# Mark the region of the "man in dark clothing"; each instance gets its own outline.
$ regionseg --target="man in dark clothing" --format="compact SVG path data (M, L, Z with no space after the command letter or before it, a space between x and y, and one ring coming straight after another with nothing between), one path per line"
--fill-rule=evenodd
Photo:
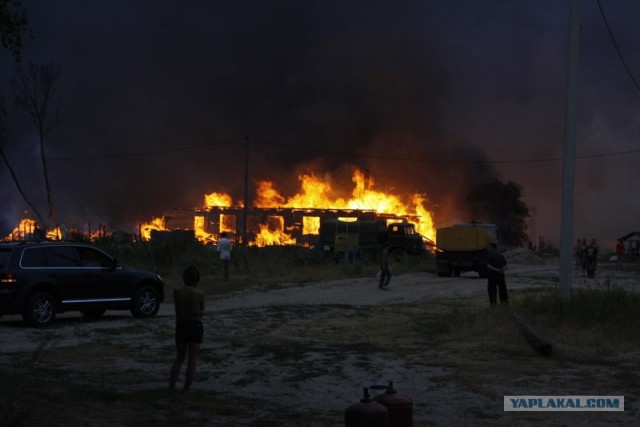
M616 246L616 260L617 258L616 268L620 268L624 259L626 250L625 246L622 240L618 240Z
M381 254L380 265L380 272L379 289L387 289L392 275L391 270L389 264L389 246L388 242L384 242L383 249Z
M191 265L184 270L183 275L184 286L174 290L174 302L176 318L175 339L177 351L176 358L171 368L169 389L174 390L182 364L187 360L187 369L183 390L189 390L194 378L196 370L196 362L203 338L203 328L202 319L204 311L204 292L196 287L200 279L200 272L195 266Z
M597 242L595 238L593 238L590 244L586 247L585 254L585 260L587 275L590 278L594 278L597 266L598 250Z
M505 280L504 269L507 263L503 255L497 251L497 245L494 243L490 243L488 247L487 269L486 274L488 281L488 291L490 303L491 305L495 305L497 301L497 294L499 294L500 301L503 305L508 303L508 293Z

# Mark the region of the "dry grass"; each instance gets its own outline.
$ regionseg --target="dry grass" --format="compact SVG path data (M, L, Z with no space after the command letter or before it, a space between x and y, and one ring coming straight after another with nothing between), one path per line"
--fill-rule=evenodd
M171 318L162 317L149 321L128 320L125 327L109 318L90 324L77 320L63 321L46 331L34 331L43 344L31 352L2 356L0 392L5 397L0 408L0 426L111 426L120 425L157 426L182 425L205 426L342 426L342 412L346 407L339 398L330 407L304 399L310 390L334 387L332 394L319 392L327 402L338 393L354 398L354 381L371 380L383 370L420 375L428 371L428 394L443 400L416 403L416 411L433 414L433 405L451 404L449 398L494 402L509 394L591 394L640 394L640 352L638 294L614 289L577 292L570 303L559 303L554 295L541 290L518 293L509 307L486 307L485 298L429 300L417 303L369 306L337 305L296 305L221 311L207 315L207 340L215 344L200 356L202 368L194 391L187 394L167 392L166 377L173 352ZM538 414L520 414L518 418L501 418L501 411L478 405L458 415L476 425L533 425L548 422ZM538 356L507 317L514 310L555 346L550 357ZM589 418L576 414L553 418L558 426L590 422L600 425L624 424L617 419L598 414ZM275 398L285 387L298 392L301 403ZM449 425L438 418L416 420L415 426ZM58 345L70 332L81 344L73 346Z

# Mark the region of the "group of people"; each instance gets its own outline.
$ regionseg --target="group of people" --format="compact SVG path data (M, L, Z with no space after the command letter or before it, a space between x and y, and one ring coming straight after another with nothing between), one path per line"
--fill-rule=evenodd
M176 382L183 363L187 360L187 369L183 389L188 390L192 384L196 369L196 360L203 337L202 317L204 312L204 292L196 287L201 277L199 271L194 265L186 267L182 275L184 286L174 291L174 302L176 318L175 338L177 354L170 373L170 389L175 389ZM498 251L496 243L489 243L488 248L486 267L487 288L490 305L495 305L499 299L501 304L508 304L509 297L505 278L506 258ZM587 239L578 239L574 250L575 268L593 279L597 267L598 253L598 246L595 237L587 245ZM387 242L383 246L380 258L380 272L378 288L387 290L392 275L389 264L390 248ZM224 278L228 280L228 272L231 255L232 245L225 232L221 234L217 247L223 268ZM615 250L620 260L624 254L624 244L619 240Z
M597 267L598 257L599 250L596 239L594 237L588 245L586 237L581 239L577 239L574 249L575 269L582 272L582 274L590 278L594 278Z
M176 320L175 331L176 357L171 367L169 383L170 390L174 390L183 364L187 361L187 366L183 390L189 390L193 382L196 370L197 359L204 333L202 319L205 307L205 296L203 291L197 288L200 278L200 272L196 266L190 265L182 272L183 286L175 290L173 295ZM498 252L496 244L490 244L487 262L488 293L491 306L496 304L498 295L501 303L508 303L508 295L504 272L507 262L503 255ZM380 270L379 289L387 289L392 275L389 263L390 250L389 245L384 244L380 259ZM222 233L217 246L223 267L225 280L228 280L228 267L231 254L231 243L224 232Z
M176 320L175 330L176 358L172 365L170 373L169 388L174 391L183 364L187 361L187 366L183 390L189 390L193 382L196 370L197 359L204 333L202 319L205 307L205 296L203 291L197 288L200 278L200 273L196 266L190 265L183 271L182 276L184 286L174 290L174 304ZM488 292L491 305L497 304L498 295L501 303L508 303L508 295L504 272L507 263L505 257L497 251L497 244L491 243L488 248L487 266L486 275L488 282ZM384 243L380 259L380 268L379 289L387 289L392 275L389 264L390 246ZM228 269L231 256L232 245L225 233L221 233L217 248L222 262L225 280L228 280Z
M505 276L505 270L507 263L506 258L498 251L496 243L490 243L487 248L487 258L486 267L487 287L490 305L495 305L499 297L500 304L508 304L509 299ZM390 248L388 243L384 243L380 258L380 267L378 289L387 290L392 276L391 269L389 265Z

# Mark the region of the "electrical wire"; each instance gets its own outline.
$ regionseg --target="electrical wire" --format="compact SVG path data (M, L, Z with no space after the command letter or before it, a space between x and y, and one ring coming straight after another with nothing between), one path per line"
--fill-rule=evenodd
M627 73L637 89L640 90L640 86L634 77L623 56L609 25L602 6L600 0L596 0L603 20L611 40L618 55Z
M340 156L348 156L389 161L448 164L481 163L499 164L518 163L536 163L561 161L561 157L525 159L498 160L480 159L430 159L410 157L399 157L379 155L361 154L352 152L338 151L263 140L251 138L250 141L291 149L295 149ZM137 157L179 152L209 147L247 140L247 138L237 138L204 144L128 153L107 154L90 156L49 157L48 161L68 161L114 159ZM640 90L640 85L634 77L623 56L610 27L600 0L596 0L603 20L615 49L628 75L638 90ZM602 158L639 153L640 149L625 151L576 156L577 159Z
M346 151L333 150L265 140L245 137L183 147L177 147L146 151L90 156L51 157L46 160L51 161L107 160L146 156L179 152L216 146L243 141L256 142L273 146L325 154L333 156L350 157L389 161L420 163L447 164L520 164L554 162L561 161L563 157L555 157L520 159L499 159L495 160L485 159L436 159L409 157L402 157L368 154L362 154ZM603 158L640 153L640 149L633 149L624 151L575 156L577 160L595 158ZM16 159L13 161L25 161L34 159Z
M182 147L177 147L154 150L126 153L111 154L90 156L76 156L54 157L48 158L47 160L55 161L82 160L90 160L113 159L145 156L186 151L214 146L222 145L243 140L241 137L232 139Z
M500 160L478 159L437 159L415 158L374 155L361 154L350 152L329 150L284 143L280 143L251 138L250 141L256 142L293 149L317 152L339 156L348 156L389 161L414 162L421 163L453 164L476 163L502 164L515 163L536 163L561 161L562 157L537 158L527 159L508 159ZM578 155L575 159L602 158L640 153L640 149L634 149L625 151L584 155Z

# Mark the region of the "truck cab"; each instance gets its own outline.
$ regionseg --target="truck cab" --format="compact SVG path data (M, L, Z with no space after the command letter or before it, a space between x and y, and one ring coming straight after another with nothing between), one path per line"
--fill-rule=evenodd
M326 253L340 254L347 251L362 250L379 251L383 243L388 243L392 252L403 252L411 254L417 254L425 252L425 238L418 233L413 223L405 222L395 222L385 225L385 221L362 221L348 222L337 220L322 220L320 227L320 243Z
M387 232L386 236L391 251L400 250L412 254L421 253L425 251L425 244L422 236L417 232L413 223L403 222L398 223L390 223L387 227Z

